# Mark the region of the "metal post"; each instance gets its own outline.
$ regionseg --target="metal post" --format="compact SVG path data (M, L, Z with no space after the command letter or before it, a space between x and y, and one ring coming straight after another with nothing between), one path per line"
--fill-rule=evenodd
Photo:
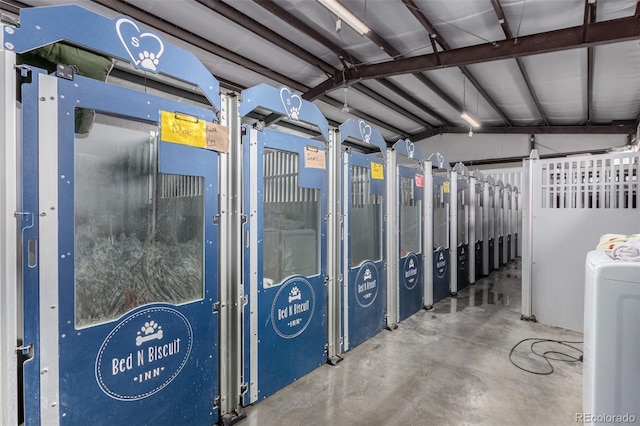
M494 262L493 269L500 269L501 266L499 262L499 239L501 231L500 224L501 209L500 206L500 188L497 184L494 187L494 200L493 198L494 206Z
M342 326L343 334L342 351L346 351L350 348L349 343L349 314L348 310L349 302L349 261L350 253L349 240L350 230L349 226L350 214L350 209L352 201L349 196L351 190L349 164L349 155L347 151L343 154L342 169L342 183L340 192L342 195L342 234L341 238L342 242L341 249L342 247L342 275L341 286L342 300Z
M476 233L476 205L477 201L476 190L476 178L471 175L468 179L469 203L468 209L469 215L469 225L468 234L469 254L468 258L469 266L469 284L475 284L475 271L476 267L475 263L476 247L475 249Z
M485 276L489 275L490 271L489 260L489 241L490 237L489 232L490 208L489 204L490 198L490 186L489 182L483 182L483 219L482 223L483 231L483 275Z
M0 416L0 425L16 425L18 421L18 402L17 363L16 348L18 339L17 330L18 305L17 296L18 277L17 272L17 227L15 214L18 210L17 199L17 148L15 70L15 54L2 49L3 43L4 26L0 25L0 102L2 113L0 117L0 167L2 179L0 179L0 337Z
M424 304L426 309L433 309L433 249L434 245L433 212L433 184L432 165L430 161L425 161L423 165L424 178L422 223L423 233L423 244L422 248L423 258L423 266L424 274L423 278L424 292Z
M328 362L334 366L340 361L341 345L341 271L340 267L341 239L340 215L341 207L340 191L341 185L341 157L341 148L337 131L331 130L328 145L328 196L327 247L327 275L329 279L327 288L328 294Z
M399 232L398 225L400 200L397 194L398 192L399 172L397 166L397 155L394 149L388 148L386 158L387 180L387 203L386 207L387 241L387 328L392 328L396 327L399 320L399 305L398 301L399 297L398 260L399 253L398 246Z
M450 181L449 223L450 239L449 249L450 253L450 291L453 296L457 295L457 269L458 271L457 257L458 235L457 236L458 204L457 199L458 195L457 182L457 174L455 170L449 171Z
M229 127L229 153L219 153L220 192L219 269L220 320L220 416L222 424L232 424L245 416L241 403L243 386L242 381L242 319L245 302L242 271L242 155L239 117L237 113L238 105L237 95L222 95L220 123Z
M522 197L523 206L522 213L523 217L522 232L523 246L522 261L522 290L521 294L522 300L521 318L527 320L534 319L532 312L532 261L533 239L533 207L532 203L533 199L533 177L535 160L537 157L537 151L533 150L529 159L523 160L523 174Z

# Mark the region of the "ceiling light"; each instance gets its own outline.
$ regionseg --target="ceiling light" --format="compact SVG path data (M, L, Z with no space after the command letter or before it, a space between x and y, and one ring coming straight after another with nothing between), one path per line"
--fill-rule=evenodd
M461 119L462 118L473 127L480 127L480 125L478 121L477 121L466 113L467 112L463 112L461 115Z
M365 24L343 6L335 0L318 0L318 2L328 9L362 36L368 33L370 30Z

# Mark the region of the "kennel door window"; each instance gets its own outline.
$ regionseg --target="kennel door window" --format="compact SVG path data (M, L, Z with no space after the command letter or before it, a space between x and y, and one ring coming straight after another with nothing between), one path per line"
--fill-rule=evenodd
M202 299L204 291L203 259L204 177L178 174L159 173L157 166L158 136L157 125L95 112L95 119L90 131L82 135L76 134L74 147L75 309L75 325L79 328L113 320L142 305L161 302L176 305Z

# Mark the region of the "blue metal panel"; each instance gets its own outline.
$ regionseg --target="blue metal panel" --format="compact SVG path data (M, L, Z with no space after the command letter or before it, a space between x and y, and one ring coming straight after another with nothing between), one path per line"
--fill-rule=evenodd
M204 261L205 286L203 299L176 306L158 303L135 308L118 319L79 329L75 327L75 316L74 133L74 108L83 107L136 120L159 123L160 110L180 111L205 119L214 118L211 111L124 89L77 76L75 81L59 80L58 158L50 161L57 161L60 175L59 194L59 273L60 393L60 424L142 424L215 423L219 414L212 407L218 384L217 315L211 309L217 298L217 249L218 231L211 219L217 212L217 178L218 156L216 152L163 142L159 143L159 172L204 177L205 185ZM37 146L37 133L28 127L36 128L33 115L38 102L37 93L25 87L24 108L24 147ZM152 319L163 329L155 343L137 342L136 335L142 325ZM30 178L25 180L24 197L34 199L24 204L37 205L37 186ZM26 407L27 417L37 423L35 412L39 410L39 402L30 396ZM37 328L28 331L38 312L25 311L25 335L39 334ZM37 276L30 273L25 276L25 292L35 292L39 286ZM25 383L38 382L39 372L25 368ZM34 173L32 153L27 153L24 174ZM181 392L187 388L192 389L189 393ZM43 323L42 333L47 332Z
M385 328L386 324L385 317L387 305L387 290L385 264L386 254L386 245L382 243L385 239L386 227L381 217L382 234L380 235L382 247L381 259L367 259L359 264L353 264L350 255L348 262L348 276L347 291L349 291L348 308L348 324L349 350L364 342ZM382 164L383 159L358 152L352 152L344 155L348 155L348 170L355 166L368 169L371 174L371 162ZM384 215L384 208L386 201L386 190L385 179L371 179L370 194L381 196L381 215ZM349 254L351 250L352 238L352 229L345 237L346 243L344 249ZM347 187L347 199L351 200L352 194L351 181ZM342 209L349 209L351 205L344 205ZM377 232L376 228L372 227L372 232ZM387 170L383 169L386 177Z
M450 277L450 258L447 248L439 247L433 252L433 273L434 303L443 299L450 295L450 289L449 285Z
M363 146L374 146L378 148L383 155L386 155L386 150L387 144L379 131L368 123L361 119L357 120L350 119L339 126L340 138L340 142L343 143L350 138L355 140L361 142Z
M495 263L494 246L495 242L494 238L490 238L489 241L488 247L489 253L488 251L489 265L489 273L495 269Z
M399 317L401 321L407 318L420 310L424 307L423 292L424 285L427 285L424 275L423 268L423 251L416 253L409 253L399 259L399 274L398 278L399 290ZM421 170L404 166L398 166L398 177L413 179L416 186L412 199L423 201L423 194L422 187L417 186L420 181L424 186L424 176ZM420 214L421 220L421 230L424 225L422 219L424 216L422 210ZM420 206L423 211L426 207L424 201ZM399 230L402 223L402 217L399 216ZM421 248L425 245L421 237ZM402 247L401 240L398 246Z
M434 153L429 156L428 161L432 163L432 167L439 169L447 170L447 171L451 169L451 168L449 163L443 155L439 153Z
M474 260L469 259L469 244L459 244L457 248L458 269L457 280L457 290L459 291L465 288L470 285L469 276L469 262Z
M482 278L483 274L482 270L483 266L483 240L479 240L475 242L475 277L476 281Z
M164 74L197 85L215 108L220 111L219 83L192 53L167 43L155 32L142 28L136 21L126 16L118 16L112 20L75 5L45 7L22 9L20 13L20 27L5 33L5 48L21 53L59 41L65 41L130 63L135 68L148 72Z
M408 158L415 159L419 161L424 161L425 157L419 148L414 145L409 139L404 140L399 140L393 145L393 149L395 150L397 154L404 156Z
M257 280L257 300L252 301L252 306L257 307L257 347L251 347L250 323L245 323L245 377L251 377L249 362L252 353L257 353L258 367L258 401L267 397L326 362L327 324L326 252L326 222L322 219L326 214L326 169L304 168L304 162L299 164L299 186L319 189L320 217L320 244L318 248L320 255L320 274L308 276L295 275L285 278L282 282L267 286L264 282L264 174L263 157L265 148L298 154L299 161L304 161L305 148L309 146L324 151L324 143L298 137L270 129L264 129L257 137L258 160L253 171L258 181L251 181L250 139L248 134L243 138L245 175L245 208L257 216L257 229L244 228L251 233L257 233ZM245 245L245 294L251 295L250 281L251 269L250 258L252 251L247 241ZM250 186L257 185L258 196L257 205L251 205ZM243 404L251 403L248 393L244 398Z
M239 115L243 117L258 108L265 108L273 112L282 114L290 120L303 122L315 125L320 131L323 136L325 141L329 142L328 122L316 105L303 99L300 93L295 92L287 86L282 86L278 88L273 87L266 84L260 84L242 91L242 101L239 107Z

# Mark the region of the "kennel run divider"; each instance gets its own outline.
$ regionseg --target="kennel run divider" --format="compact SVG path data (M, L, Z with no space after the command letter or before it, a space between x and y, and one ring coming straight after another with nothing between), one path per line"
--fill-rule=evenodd
M638 233L640 226L640 215L638 211L638 178L640 174L640 153L615 153L540 160L535 149L528 160L524 160L522 193L523 203L522 316L526 319L536 319L544 324L583 331L584 289L584 269L586 254L598 245L600 236L607 234L627 234Z

